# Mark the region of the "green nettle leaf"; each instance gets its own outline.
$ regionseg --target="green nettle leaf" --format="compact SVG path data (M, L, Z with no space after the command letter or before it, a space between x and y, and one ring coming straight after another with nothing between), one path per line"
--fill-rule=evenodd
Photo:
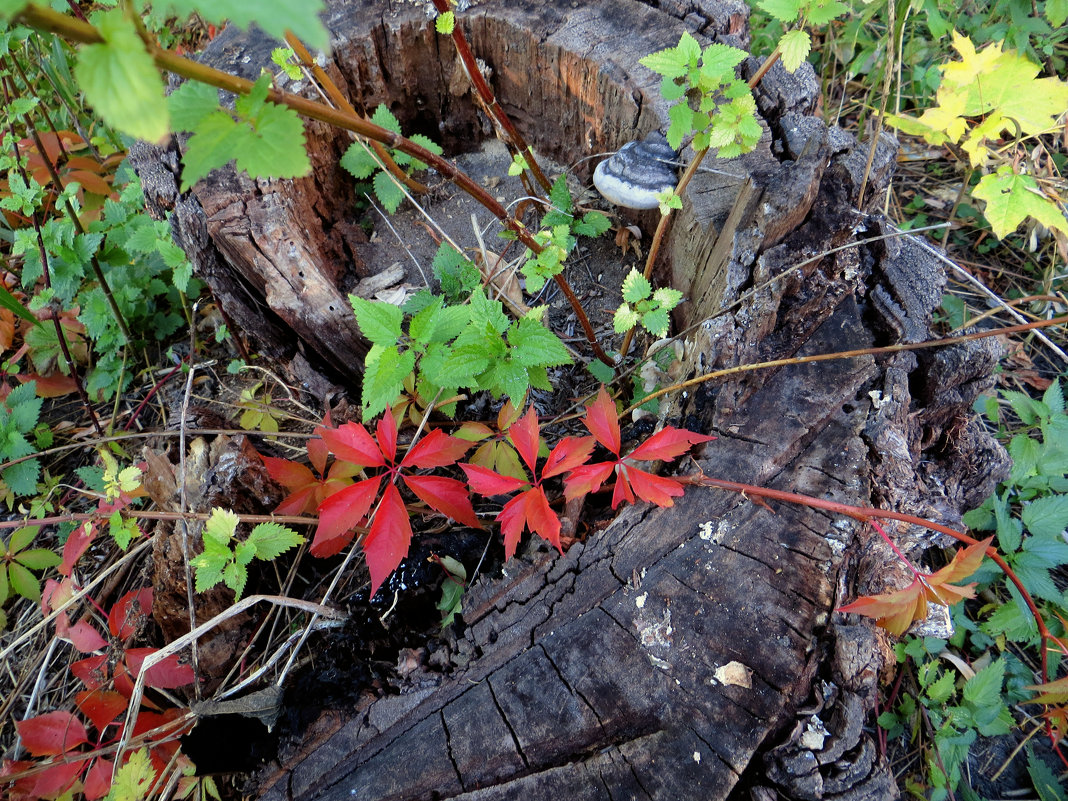
M224 584L235 592L235 601L241 598L247 579L247 568L234 560L223 567L222 576Z
M966 682L963 691L963 699L977 708L995 706L1000 707L1003 703L1001 696L1002 686L1005 673L1005 663L1003 659L998 659L979 671Z
M580 222L575 223L572 227L573 232L579 235L594 237L600 236L611 228L611 222L605 214L594 211L590 211L583 216Z
M386 405L394 402L402 394L404 381L415 367L415 353L410 350L400 353L396 347L383 348L372 361L373 351L380 346L376 345L368 355L365 367L361 399L364 421L371 419L385 409Z
M1021 514L1022 521L1030 533L1036 537L1060 537L1068 527L1068 495L1055 494L1039 498L1026 505Z
M105 42L84 46L80 51L74 74L88 101L108 124L132 136L152 142L160 142L170 131L169 113L162 79L133 24L119 8L99 15L95 22Z
M402 334L403 311L397 306L386 302L366 300L350 294L349 298L361 331L368 340L383 347L394 346L400 341Z
M384 104L380 104L375 110L372 116L371 121L377 125L399 135L402 133L400 124L397 119Z
M807 20L809 24L818 27L826 25L841 15L849 12L849 7L838 0L829 0L826 2L817 2L808 7Z
M670 323L667 310L657 308L642 315L641 320L643 327L656 337L664 337L667 333Z
M683 296L681 291L667 287L663 287L653 292L652 300L659 304L662 309L670 311L675 308L681 301Z
M254 177L281 178L293 178L302 176L310 172L311 166L305 148L303 124L296 112L289 108L268 102L255 120L253 135L245 139L237 155L237 167L246 171Z
M455 16L453 11L448 11L439 15L436 20L435 25L437 32L444 35L452 35L455 25Z
M27 0L0 0L0 21L6 22L11 20L29 4Z
M373 182L374 191L380 202L388 213L393 214L405 199L405 195L394 176L384 170L381 170L374 175Z
M718 84L719 80L729 80L734 78L734 68L749 55L741 49L722 44L714 44L707 46L702 55L701 75L706 79L715 80Z
M230 510L215 508L206 523L203 532L203 536L206 544L214 544L229 550L230 542L234 535L239 521L237 514Z
M651 70L669 79L680 78L686 76L689 70L689 59L682 49L680 41L680 46L655 52L640 59L639 63ZM690 36L687 32L682 37Z
M779 47L783 64L788 72L795 72L805 60L810 52L811 44L811 38L805 30L793 30L784 34L779 42Z
M167 101L174 129L180 131L193 131L205 117L220 110L218 91L215 87L192 80L187 80L175 91L168 96Z
M996 173L983 176L973 191L973 196L986 202L985 215L995 234L1002 239L1013 232L1024 219L1030 215L1044 225L1068 234L1068 223L1061 208L1042 192L1034 178L1029 175L1015 173L1010 165L1003 165Z
M442 147L428 137L421 134L413 134L407 138L413 143L420 146L436 155L441 156L444 152ZM418 170L427 169L427 165L423 162L413 157L409 157L413 169ZM395 153L400 153L400 151L395 151Z
M694 113L685 102L674 105L670 108L668 113L670 124L666 136L669 145L676 150L680 149L683 138L694 129L693 123Z
M291 30L309 46L314 49L326 50L329 45L329 35L319 18L324 9L324 0L310 0L296 4L287 0L214 0L209 4L199 0L165 0L153 3L154 10L168 11L183 19L197 13L205 21L220 25L227 21L246 29L254 22L273 38L283 40L287 29Z
M273 560L286 551L303 543L305 538L285 526L275 523L261 523L253 528L248 541L254 545L256 558L263 560Z
M524 367L545 367L571 363L571 356L563 342L539 321L531 318L522 318L509 330L508 340L513 349L512 358Z
M237 123L224 111L219 111L199 120L194 133L187 142L185 151L182 158L182 191L186 191L211 171L223 166L233 159L235 150L240 146L242 138L239 132Z
M340 160L340 165L356 178L362 180L371 176L380 166L371 148L363 143L358 141L352 143Z
M787 24L794 22L799 16L801 4L801 0L762 0L757 4L761 9L780 21Z
M649 297L652 290L650 282L636 269L632 269L630 273L625 278L622 285L622 295L624 300L629 303L635 303Z
M613 326L616 333L623 333L633 328L640 321L640 315L627 304L623 303L616 311L613 318Z

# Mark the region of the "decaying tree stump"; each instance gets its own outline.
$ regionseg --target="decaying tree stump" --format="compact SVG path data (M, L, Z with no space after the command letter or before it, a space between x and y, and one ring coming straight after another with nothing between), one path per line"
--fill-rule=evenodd
M560 557L543 552L509 565L505 577L479 580L464 599L467 650L478 657L428 689L375 700L331 716L296 756L267 771L260 790L269 799L476 799L725 798L739 786L756 798L883 798L895 795L891 776L862 726L873 707L884 642L868 623L832 612L844 600L901 581L888 549L859 524L809 509L758 504L724 492L693 488L671 508L627 507L608 529ZM818 92L810 69L789 76L777 64L757 92L767 130L758 151L697 176L667 242L670 278L689 297L675 322L698 327L687 339L690 370L924 339L944 281L940 266L923 249L856 204L869 153L848 135L812 116ZM978 344L880 359L866 357L752 373L697 389L672 410L688 424L717 435L698 463L706 474L864 505L917 513L951 525L989 493L1007 460L970 416L970 401L989 384L997 346ZM355 379L364 348L344 295L376 266L361 262L362 233L346 222L353 191L336 163L348 140L311 123L314 175L294 182L257 182L223 169L183 196L175 191L176 150L137 154L147 194L160 210L172 210L176 235L233 319L267 352L284 362L334 365L331 379ZM537 149L565 163L612 149L665 123L656 77L637 63L644 54L675 44L684 29L705 41L747 45L747 12L741 2L609 0L485 1L460 16L475 51L489 65L500 101ZM336 37L328 70L360 107L386 103L408 131L429 130L450 152L487 134L463 84L456 86L455 56L415 4L366 0L332 6L327 23ZM224 33L205 58L253 78L273 45L261 38ZM889 182L895 147L880 141L865 194L878 202ZM899 530L895 536L916 553L925 544L921 533Z

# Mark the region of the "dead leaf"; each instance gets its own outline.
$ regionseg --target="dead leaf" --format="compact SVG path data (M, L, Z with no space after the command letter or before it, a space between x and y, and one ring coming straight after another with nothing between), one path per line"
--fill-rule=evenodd
M748 689L752 689L752 669L737 661L732 661L717 668L713 675L714 679L719 683L725 685L739 686Z

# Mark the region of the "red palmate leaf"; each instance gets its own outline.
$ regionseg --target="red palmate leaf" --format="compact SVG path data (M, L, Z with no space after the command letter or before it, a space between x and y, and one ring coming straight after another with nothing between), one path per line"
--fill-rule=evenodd
M618 457L620 453L621 445L620 432L615 404L602 384L594 403L588 407L583 423L599 443Z
M562 552L559 535L560 529L560 521L549 505L546 495L540 486L534 486L522 493L508 502L496 518L501 525L501 531L504 538L506 560L511 558L515 552L524 527L541 536Z
M715 437L671 427L667 427L654 434L630 453L627 458L637 461L654 460L670 461L687 451L692 445L713 440Z
M71 787L85 765L86 759L81 759L68 762L60 762L51 766L36 776L36 781L33 788L33 797L40 798L55 798L63 794L67 789Z
M109 678L107 655L96 655L77 661L71 665L71 672L90 689L101 689L107 685Z
M319 506L319 521L310 550L315 557L326 557L336 554L351 541L351 531L363 520L378 494L382 476L375 476L347 487L325 499Z
M180 664L178 654L172 654L149 668L145 675L145 685L159 689L173 689L190 684L195 678L191 665ZM152 648L131 648L126 651L125 661L131 672L135 677L140 675L143 663L146 658L156 653L158 649Z
M420 468L430 468L443 467L454 464L467 452L472 443L453 436L446 435L439 429L434 429L423 437L411 447L401 462L401 466L405 467L414 466Z
M391 408L388 404L382 416L378 421L376 429L378 446L388 463L394 463L396 458L398 429L396 421L393 416Z
M85 620L81 620L74 624L70 624L66 612L58 614L56 632L57 638L69 640L77 650L83 653L89 653L106 648L108 643L91 623Z
M408 553L412 534L408 516L399 492L392 483L387 483L370 529L363 545L366 560L371 576L371 584L370 597L373 597L377 590Z
M684 489L682 485L673 479L656 475L625 464L622 471L637 496L647 501L663 507L669 507L673 505L672 498L684 496Z
M85 728L81 721L69 712L60 710L48 713L21 721L16 721L15 725L24 747L34 756L46 756L64 754L89 741Z
M107 690L97 689L81 691L75 695L76 704L82 713L90 722L98 733L102 733L105 728L116 720L127 708L130 701L118 692Z
M577 468L588 460L593 449L595 442L592 437L566 437L553 448L542 468L541 476L543 480Z
M326 471L326 467L328 448L321 436L317 436L308 440L307 445L309 460L319 475L324 475ZM322 429L317 429L316 434L317 432Z
M267 456L262 457L265 468L268 474L274 481L292 491L296 491L315 483L318 481L313 473L307 466L291 460Z
M153 590L149 587L127 592L113 606L108 618L108 627L112 635L124 640L134 636L146 621L151 612L153 597Z
M430 507L452 519L474 528L482 528L474 512L467 489L461 481L445 477L404 475L403 479L406 485L416 496Z
M350 422L343 425L336 429L321 428L316 430L336 457L347 460L355 464L366 467L380 467L386 464L379 446L363 426L359 424Z
M588 465L583 465L573 470L565 479L565 498L569 500L599 490L601 486L611 475L615 468L615 462L601 462Z
M529 486L530 482L509 476L502 475L492 470L477 465L461 463L460 466L467 476L469 485L476 493L488 497L501 494L509 494L520 488Z
M74 566L90 545L95 535L95 526L91 521L87 521L71 532L64 546L62 562L57 569L60 574L67 577L71 575Z
M86 774L83 784L83 793L87 801L96 801L106 795L110 789L112 783L111 779L114 766L114 762L99 756L90 767Z
M532 474L536 474L536 463L539 440L538 420L536 412L533 407L529 407L526 413L510 427L508 431L511 441Z

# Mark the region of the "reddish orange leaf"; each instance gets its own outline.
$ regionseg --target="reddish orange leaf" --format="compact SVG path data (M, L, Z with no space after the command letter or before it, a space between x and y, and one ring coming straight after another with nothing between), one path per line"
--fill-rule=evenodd
M599 443L618 457L621 446L620 432L615 404L602 384L599 390L596 400L588 407L583 423Z
M338 457L365 467L377 467L385 465L382 453L375 441L361 424L349 422L336 429L321 428L317 430L331 451Z
M660 431L654 434L629 454L628 458L635 460L657 460L670 461L682 454L695 444L714 440L715 437L670 427L666 427Z
M492 470L477 465L462 463L458 466L467 474L468 483L474 492L486 497L513 492L518 489L528 486L530 482L509 476L502 475Z
M21 721L16 721L15 725L24 747L34 756L46 756L64 754L89 741L85 728L81 721L69 712L60 710L48 713Z
M439 429L434 429L419 440L408 452L399 464L404 467L413 466L424 469L447 466L455 464L459 458L463 456L471 446L470 442L445 434Z
M538 419L537 414L533 407L529 407L526 413L508 429L509 437L521 457L532 474L536 474L536 464L539 441Z
M435 510L456 521L474 528L481 528L470 501L469 493L462 482L446 477L405 475L403 479L407 487L421 500Z
M325 499L319 506L319 521L310 551L315 556L324 557L336 554L351 541L351 531L363 520L378 494L382 476L375 476L347 487Z
M399 492L392 483L387 483L370 529L363 545L366 560L371 576L370 598L374 596L378 589L408 553L412 533L408 516Z
M113 691L97 689L98 690L83 690L76 694L76 704L81 712L90 722L98 733L102 733L107 726L115 721L127 708L130 701L119 693Z

